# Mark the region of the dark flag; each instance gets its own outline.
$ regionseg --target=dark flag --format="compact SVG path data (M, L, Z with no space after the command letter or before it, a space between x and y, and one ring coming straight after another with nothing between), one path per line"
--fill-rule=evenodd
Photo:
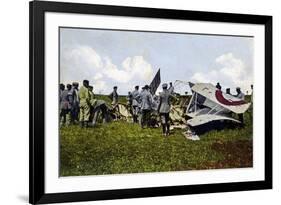
M152 95L154 95L161 82L160 71L160 67L156 74L150 85L150 89L151 87L150 91Z

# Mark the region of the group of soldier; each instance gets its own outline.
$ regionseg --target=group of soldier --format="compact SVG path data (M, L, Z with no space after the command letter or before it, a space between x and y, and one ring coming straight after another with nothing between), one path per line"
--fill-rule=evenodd
M236 87L236 95L232 94L231 94L230 89L231 88L226 88L226 94L231 95L233 96L238 98L242 100L245 100L245 94L242 92L240 87ZM219 82L216 84L216 88L220 90L222 89L222 88ZM252 93L253 91L253 85L251 85ZM251 100L252 102L252 99Z
M146 85L139 92L139 86L135 86L135 90L128 93L127 102L128 100L128 107L130 108L134 124L135 123L139 123L142 128L146 126L150 126L151 117L151 113L155 110L159 113L163 132L163 135L168 136L170 133L170 128L169 115L171 107L170 106L171 102L170 101L173 96L174 90L172 83L170 83L170 88L165 82L162 86L163 91L157 96L152 95L150 90L150 86Z
M79 89L79 83L66 84L66 89L64 84L60 84L59 94L60 108L60 126L73 124L79 122L80 126L83 127L94 126L97 121L97 114L100 110L102 114L102 118L105 122L109 120L108 112L108 108L106 105L105 101L99 100L96 99L93 92L93 86L89 85L89 80L84 80L82 85ZM165 83L161 85L163 90L158 97L152 95L150 91L151 87L147 85L143 86L141 91L139 91L139 86L135 86L134 91L128 93L127 100L127 105L131 113L134 123L140 123L141 128L148 127L150 120L152 111L156 109L159 114L162 127L163 135L167 137L170 133L170 128L169 115L171 107L170 106L170 101L173 96L174 90L172 83L171 82L168 89L168 84ZM119 96L117 91L118 87L114 86L112 91L108 96L111 100L112 109L110 110L119 112L118 102Z
M66 85L66 90L64 84L60 84L59 95L60 121L60 125L68 125L73 124L79 122L82 127L88 127L91 121L94 125L96 122L97 115L91 115L96 112L101 111L104 120L107 121L108 116L106 114L106 106L104 101L95 99L93 91L93 86L89 85L89 81L84 79L83 84L79 89L79 83L74 82Z
M242 92L240 87L236 87L236 93L235 95L230 92L230 88L226 88L226 94L236 97L244 101L245 99L245 94ZM240 124L243 128L244 124L244 118L243 114L238 114L239 121L242 123ZM253 85L251 85L251 91L252 89L251 98L251 103L253 103ZM219 82L216 84L216 88L220 90L222 89L222 88ZM252 106L251 107L252 109Z

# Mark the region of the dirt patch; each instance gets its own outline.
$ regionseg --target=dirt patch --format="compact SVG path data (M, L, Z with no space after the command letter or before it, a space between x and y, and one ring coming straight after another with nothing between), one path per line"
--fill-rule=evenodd
M230 168L239 168L252 167L253 165L253 145L252 140L239 140L237 141L232 141L226 142L218 141L212 144L211 148L216 151L225 156L224 159L217 162L207 163L205 168L211 169Z

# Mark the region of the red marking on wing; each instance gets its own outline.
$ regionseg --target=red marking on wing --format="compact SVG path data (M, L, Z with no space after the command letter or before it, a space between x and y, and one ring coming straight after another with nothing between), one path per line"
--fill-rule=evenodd
M231 101L225 98L224 97L221 90L216 90L215 94L216 98L218 101L219 102L222 104L230 106L233 106L245 104L247 103L243 100L235 101Z

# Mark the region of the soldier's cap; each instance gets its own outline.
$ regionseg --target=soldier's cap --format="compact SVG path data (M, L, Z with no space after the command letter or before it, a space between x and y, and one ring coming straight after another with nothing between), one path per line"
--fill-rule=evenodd
M135 88L139 88L138 84L136 87L135 85Z
M168 86L168 84L167 83L163 83L162 86L162 88L167 88Z
M150 86L146 85L145 84L144 89L149 89L149 87Z
M83 83L85 83L89 84L89 81L87 80L83 80Z
M74 86L78 86L80 84L77 82L73 82L72 85Z
M235 89L239 90L242 88L238 87Z
M116 86L112 87L115 89L118 87Z

